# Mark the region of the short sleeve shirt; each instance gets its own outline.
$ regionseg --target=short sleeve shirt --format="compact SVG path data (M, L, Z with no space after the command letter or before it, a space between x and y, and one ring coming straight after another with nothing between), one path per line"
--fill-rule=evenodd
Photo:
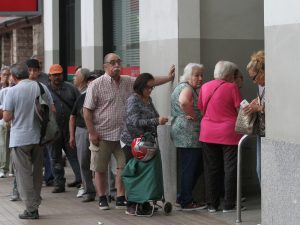
M208 143L220 144L229 145L237 145L241 137L241 135L235 132L235 124L237 116L237 109L240 105L241 99L240 91L235 83L226 82L220 86L220 84L224 82L223 80L214 80L204 84L200 90L198 101L198 106L201 111L205 112L202 119L201 123L200 134L200 141ZM214 93L214 91L218 86L218 88Z
M36 81L26 79L21 81L15 86L8 89L4 102L3 106L3 110L13 113L12 127L11 127L9 147L16 147L28 145L33 144L38 144L40 139L40 130L39 123L36 116L35 117L34 106L36 97L40 94L40 90L38 85Z
M116 141L120 140L120 133L122 129L123 119L125 112L125 108L126 102L128 98L133 92L133 85L136 78L124 75L121 74L119 86L114 81L108 74L105 74L95 80L89 85L84 103L84 107L92 111L93 111L93 123L95 129L102 139L110 141Z
M73 107L71 114L72 115L76 117L75 123L77 127L86 128L85 122L83 118L83 106L86 94L87 93L84 93L80 95L76 101Z

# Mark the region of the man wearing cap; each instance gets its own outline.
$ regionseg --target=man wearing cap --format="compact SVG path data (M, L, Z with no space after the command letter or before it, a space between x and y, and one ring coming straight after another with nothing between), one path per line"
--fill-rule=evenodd
M48 81L48 76L44 73L43 74L40 70L41 62L36 59L31 58L26 61L26 63L28 67L29 75L29 79L32 80L42 83L42 85L47 85ZM51 167L50 158L47 147L47 145L45 145L41 148L43 148L43 155L45 171L44 172L44 179L46 186L52 186L54 181L54 178ZM44 86L44 90L50 98L51 108L54 113L55 111L55 107L50 93L47 87L45 86ZM44 75L45 76L47 76L46 80Z
M11 154L13 163L15 167L16 177L19 191L22 199L26 206L25 210L22 214L18 214L20 219L39 219L39 214L38 209L41 202L40 193L41 195L42 179L43 155L39 145L40 137L40 126L34 110L36 97L40 95L40 90L38 85L35 81L29 80L29 74L27 65L24 63L19 63L11 66L11 71L14 81L18 84L13 87L9 88L4 101L3 111L3 118L5 122L13 121L12 122L10 137L10 143L9 145L12 150ZM50 102L48 102L49 106L50 108Z
M80 186L81 182L80 166L78 161L76 149L72 149L69 144L69 118L74 104L77 98L80 94L76 88L71 84L63 81L63 71L62 67L58 64L53 64L49 70L49 77L50 81L47 86L51 93L54 103L56 110L56 121L60 128L60 136L52 143L48 145L51 157L53 176L54 174L54 186L53 193L59 193L65 191L65 187L64 166L62 158L62 148L64 151L66 156L70 163L72 169L75 175L75 181L68 184L68 187L73 187Z
M121 64L121 59L117 54L109 53L104 58L104 66L105 74L91 83L88 88L84 104L84 117L89 133L90 142L98 147L91 151L91 170L95 171L95 183L99 200L99 208L103 210L109 209L106 194L106 176L111 154L115 156L117 163L116 185L117 189L116 208L125 209L126 207L125 193L124 186L121 179L121 173L125 163L125 157L121 149L120 142L120 132L122 128L126 100L133 92L134 77L124 76L120 76ZM175 67L171 66L168 76L160 77L155 77L155 85L159 85L173 80Z
M81 171L82 181L84 191L83 198L82 202L87 202L94 201L96 193L93 181L92 171L90 169L90 155L88 133L85 123L83 118L82 109L86 94L86 89L89 83L96 78L94 75L91 75L89 70L85 68L82 68L78 70L77 69L74 80L74 84L78 89L82 91L81 94L74 104L71 114L69 123L70 141L69 139L70 146L74 148L76 147Z
M33 59L34 59L38 61L39 63L39 75L38 73L37 81L42 83L46 85L49 81L48 75L42 71L43 66L41 65L43 65L42 61L42 57L38 55L34 55L30 58Z

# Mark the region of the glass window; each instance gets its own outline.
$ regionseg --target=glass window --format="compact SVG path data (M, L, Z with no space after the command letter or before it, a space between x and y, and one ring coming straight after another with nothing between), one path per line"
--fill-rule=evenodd
M122 59L122 74L126 74L134 76L138 76L139 72L140 57L139 50L139 0L113 0L113 46L114 52L118 54Z

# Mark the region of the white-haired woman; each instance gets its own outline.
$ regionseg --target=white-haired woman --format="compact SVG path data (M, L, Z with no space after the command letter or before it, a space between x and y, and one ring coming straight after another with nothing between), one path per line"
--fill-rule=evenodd
M182 210L197 210L206 208L206 204L194 203L192 193L198 178L201 174L203 170L203 165L201 144L198 140L199 132L199 125L201 118L201 113L197 106L198 90L202 86L203 73L204 69L203 65L194 63L189 63L185 68L180 80L181 81L174 90L171 96L171 114L173 118L171 128L171 137L175 146L181 155L181 189L179 194L177 197L177 202L180 203Z
M206 83L202 86L199 94L198 105L204 116L201 121L200 136L199 140L202 142L206 190L206 195L209 212L216 212L219 206L223 188L225 188L225 192L223 208L223 212L229 212L235 210L236 200L236 189L237 167L237 146L241 136L235 132L235 124L241 100L240 92L237 86L234 82L234 73L237 67L234 63L227 61L220 61L215 65L214 76L214 80ZM224 186L220 183L223 179L224 174Z

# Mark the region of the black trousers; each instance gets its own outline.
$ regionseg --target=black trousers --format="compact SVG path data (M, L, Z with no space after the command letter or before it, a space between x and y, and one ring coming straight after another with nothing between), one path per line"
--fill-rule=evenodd
M237 145L225 145L219 144L203 143L203 152L204 168L206 188L206 193L207 203L213 207L218 208L220 203L220 199L222 196L223 190L224 188L224 201L223 208L231 208L235 206L236 202L236 196L237 174Z

